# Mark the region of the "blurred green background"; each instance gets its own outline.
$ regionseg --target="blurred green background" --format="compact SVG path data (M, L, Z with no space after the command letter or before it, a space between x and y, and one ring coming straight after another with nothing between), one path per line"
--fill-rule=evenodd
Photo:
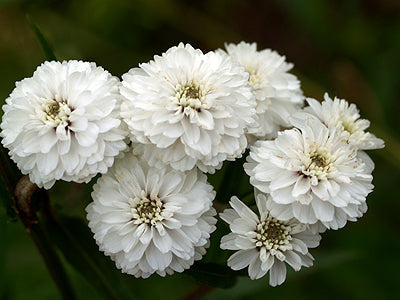
M317 298L386 299L399 298L400 240L400 205L398 188L400 179L400 0L346 0L338 1L316 0L273 0L269 1L217 0L192 1L186 0L88 0L41 0L37 1L0 0L0 99L2 103L14 87L15 82L31 75L38 65L45 60L42 50L24 15L28 12L53 47L58 60L76 59L94 61L118 77L141 62L145 62L181 41L206 51L223 48L225 42L258 42L259 49L271 48L286 56L287 60L295 64L294 73L300 78L305 95L321 100L325 91L357 104L363 116L371 121L371 131L386 141L386 149L369 152L376 164L374 175L375 190L368 198L369 211L356 223L349 223L343 230L325 232L320 247L312 251L316 259L314 267L296 273L290 272L285 283L277 288L270 288L266 277L254 282L243 276L232 289L209 289L201 287L205 299L247 299L251 297L295 298L302 299ZM6 217L5 209L0 207L0 299L60 299L58 292L32 242L19 221L13 221ZM153 276L147 280L135 280L126 276L121 277L138 298L155 299L177 299L190 296L197 284L192 278L182 273L164 278ZM50 194L58 209L69 215L84 216L84 208L90 200L89 189L76 185L58 183ZM86 280L65 262L79 299L96 299L100 296ZM1 186L2 198L8 197Z

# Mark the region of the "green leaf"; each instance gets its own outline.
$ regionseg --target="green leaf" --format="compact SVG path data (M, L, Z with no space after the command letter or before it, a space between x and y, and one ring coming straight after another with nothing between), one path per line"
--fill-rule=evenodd
M46 220L46 227L51 239L61 251L66 259L96 290L100 295L107 299L133 299L132 293L124 283L124 275L116 268L114 263L110 259L100 252L87 225L82 219L74 217L61 216L57 215L57 220Z
M45 56L48 61L57 60L53 50L51 46L38 27L33 20L30 15L26 15L26 17L30 26L34 32L44 52Z
M209 263L197 262L188 270L184 272L192 277L198 282L206 285L225 289L234 286L237 280L237 274L228 267L224 265L220 265L215 263Z

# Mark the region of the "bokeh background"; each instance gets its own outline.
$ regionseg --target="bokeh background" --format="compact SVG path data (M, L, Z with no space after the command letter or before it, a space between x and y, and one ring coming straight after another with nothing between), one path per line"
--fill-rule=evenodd
M369 211L356 223L349 223L343 230L324 233L321 246L312 252L316 259L314 267L296 272L290 272L286 281L282 286L275 288L268 287L267 277L254 282L242 276L233 288L225 289L200 287L199 292L205 293L203 299L247 299L251 297L261 297L309 299L313 298L390 299L399 297L400 241L400 198L399 194L400 172L400 0L272 0L268 1L218 0L191 1L187 0L46 0L0 0L0 100L2 104L12 90L16 81L31 76L36 67L45 60L42 49L26 19L28 12L52 46L59 60L76 59L94 61L118 77L141 62L145 62L180 42L187 42L205 51L223 48L225 42L257 42L259 49L271 48L286 56L287 60L295 64L294 73L300 78L305 95L321 100L325 91L357 104L363 116L371 121L371 131L386 141L386 149L369 152L376 164L374 175L375 190L368 198ZM0 210L0 299L61 299L36 249L20 222L6 217L6 209L2 206ZM147 280L135 280L126 276L122 277L137 298L154 299L178 299L190 296L198 284L190 277L183 273L163 278L153 276ZM57 183L51 195L57 209L71 216L84 216L84 208L90 200L90 187ZM77 271L64 261L69 275L80 299L97 299L101 296ZM8 196L2 184L0 189L3 204Z

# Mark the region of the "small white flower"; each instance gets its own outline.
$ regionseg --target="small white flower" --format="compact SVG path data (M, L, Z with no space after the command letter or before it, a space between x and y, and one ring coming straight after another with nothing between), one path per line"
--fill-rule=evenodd
M68 181L87 182L98 173L105 173L114 161L114 157L126 148L125 137L127 133L121 129L121 123L119 113L120 107L119 80L108 72L92 63L77 61L71 61L57 62L44 62L34 73L32 77L16 83L16 87L7 99L3 109L5 113L1 125L2 144L9 149L10 156L17 164L23 174L29 174L30 180L39 186L48 189L59 179Z
M270 215L267 205L266 197L262 194L256 195L256 202L260 217L258 216L242 202L236 196L231 198L230 204L233 209L227 209L219 215L224 221L228 223L232 232L222 238L221 243L221 249L239 250L228 259L228 266L235 270L239 270L248 267L248 272L251 279L258 279L266 275L269 270L270 276L269 282L271 286L281 285L285 280L286 276L286 269L285 262L291 266L295 271L299 271L302 266L310 267L313 263L313 258L307 248L314 248L318 246L321 238L319 234L311 232L306 225L300 223L294 219L284 221L280 221Z
M155 145L154 150L158 158L164 162L169 164L175 169L183 171L190 170L196 166L205 172L213 172L222 166L222 162L226 160L233 160L243 154L247 145L245 134L248 126L255 122L255 100L250 87L247 83L248 75L240 65L236 63L227 55L213 52L204 54L188 45L179 44L179 46L171 48L161 56L155 56L153 61L141 64L139 68L133 68L123 76L121 92L126 99L122 105L122 116L129 128L132 140L142 143Z
M297 129L282 131L274 141L259 141L251 148L248 161L244 166L252 185L263 192L271 194L271 214L281 220L287 220L294 217L303 223L314 224L319 221L326 227L336 229L344 226L347 220L355 220L364 210L366 197L373 189L371 173L374 167L372 161L364 152L357 152L356 148L348 143L346 138L342 137L340 131L335 128L327 128L318 120L311 118L306 120L301 130Z
M346 100L335 97L333 101L326 92L324 96L325 100L321 103L314 99L310 98L306 99L310 107L306 107L303 112L298 112L293 115L292 122L294 126L301 126L300 124L311 115L316 117L328 127L336 127L346 136L351 144L361 150L365 150L383 148L385 142L369 132L364 131L369 127L370 123L367 119L360 119L360 114L355 104L349 104Z
M285 61L285 57L280 55L276 52L269 49L258 51L256 43L249 44L242 41L240 44L227 44L226 47L228 54L241 64L249 74L249 83L253 88L257 103L256 110L259 118L257 127L249 129L249 133L253 134L259 137L274 136L281 126L287 127L290 126L288 119L291 114L299 109L303 103L304 98L300 87L300 83L296 76L287 72L294 66L292 64Z
M122 159L118 160L108 173L102 176L95 185L92 194L93 202L86 208L89 226L94 234L94 238L102 251L116 262L116 266L124 272L139 277L148 278L152 273L157 273L162 276L175 272L182 272L190 267L195 260L199 260L205 253L205 249L209 244L210 233L215 231L216 213L212 206L212 201L215 196L215 192L207 180L206 176L196 169L186 172L176 171L165 165L161 168L149 167L145 161L137 159L134 155L128 154Z

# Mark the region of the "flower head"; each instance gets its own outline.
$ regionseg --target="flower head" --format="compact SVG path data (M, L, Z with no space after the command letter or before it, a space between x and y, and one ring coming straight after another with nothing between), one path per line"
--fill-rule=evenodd
M248 75L241 66L236 63L227 55L211 52L204 54L188 45L179 44L179 46L171 48L161 56L155 56L153 61L141 64L139 68L133 68L123 76L121 92L125 99L122 105L122 117L128 125L133 141L155 145L154 150L160 160L171 165L175 169L185 171L197 166L203 171L212 172L221 167L223 161L227 159L232 160L242 155L247 145L245 134L248 126L255 122L255 100L247 83Z
M281 126L287 127L290 126L288 119L291 114L300 108L303 103L303 95L300 86L299 80L292 74L288 72L294 66L285 61L285 57L280 55L276 52L269 49L258 51L256 43L249 44L249 43L242 42L236 45L227 43L226 48L229 55L243 66L249 74L249 83L252 87L256 98L257 104L256 109L259 120L256 126L250 129L249 133L253 134L259 137L274 136Z
M159 168L151 167L143 160L137 158L129 153L125 158L117 161L107 174L103 175L95 185L92 195L93 201L87 208L89 224L100 250L112 258L123 272L145 278L156 272L164 277L166 273L181 272L191 266L195 260L201 259L209 242L210 233L215 230L215 211L211 205L215 195L212 186L207 183L206 176L196 169L186 172L177 171L165 166Z
M354 146L361 150L365 150L383 148L385 142L369 132L364 131L369 127L370 123L367 119L360 119L360 114L355 104L349 104L346 100L335 97L333 101L326 92L324 96L325 101L321 103L314 99L310 98L306 99L309 105L303 112L298 112L293 115L292 122L294 125L299 126L306 119L313 116L317 118L329 128L338 128L349 141Z
M50 188L56 180L60 179L68 181L87 182L98 173L105 173L114 161L114 157L127 147L124 141L126 134L121 128L119 113L120 106L119 81L108 72L92 63L77 61L71 61L57 62L44 62L34 73L32 77L16 83L16 87L7 99L3 108L4 114L1 126L1 135L3 145L10 150L9 154L24 174L29 174L30 180L41 187Z
M313 248L319 245L320 238L319 234L311 232L306 225L300 223L294 219L283 221L278 220L270 215L265 195L258 193L256 197L256 203L260 216L257 215L235 196L231 198L230 204L233 209L227 209L219 215L224 221L228 223L232 232L222 238L221 243L221 249L239 250L228 259L228 265L234 270L239 270L248 266L248 272L251 279L257 279L265 276L268 271L270 272L270 278L269 282L272 287L283 283L286 277L286 269L285 262L289 264L294 270L299 271L302 266L310 267L312 264L313 259L307 248Z
M252 185L263 192L271 194L271 214L281 220L287 220L293 217L306 224L314 224L319 221L327 228L340 228L349 220L359 217L367 195L372 191L372 174L373 164L366 154L358 151L343 138L339 130L335 128L329 129L316 119L311 118L307 120L301 129L294 129L281 132L274 141L259 141L251 148L248 161L244 166Z

